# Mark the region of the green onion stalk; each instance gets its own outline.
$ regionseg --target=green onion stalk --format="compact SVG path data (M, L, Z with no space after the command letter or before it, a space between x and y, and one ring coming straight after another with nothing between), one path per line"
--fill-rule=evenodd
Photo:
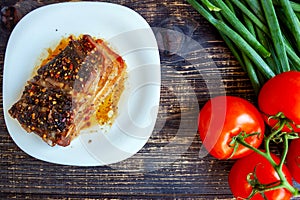
M276 75L286 71L295 70L300 71L300 59L299 55L300 49L300 24L299 20L300 10L300 3L287 0L266 0L262 1L254 0L233 0L229 1L225 0L186 0L190 5L213 25L217 29L227 45L247 73L252 84L256 94L258 94L260 89L265 82Z

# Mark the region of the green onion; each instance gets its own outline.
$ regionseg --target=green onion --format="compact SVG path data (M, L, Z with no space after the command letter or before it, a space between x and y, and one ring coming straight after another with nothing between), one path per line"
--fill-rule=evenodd
M247 3L250 8L259 19L263 22L265 22L265 17L263 13L261 5L259 1L260 0L244 0L245 2L246 3Z
M276 53L277 56L280 62L282 70L281 72L285 71L289 71L290 69L284 43L277 17L275 11L273 4L271 0L263 0L262 2L261 0L262 7L265 13L265 15L269 28L269 29L273 29L270 32L274 45Z
M283 13L284 13L287 20L286 22L289 26L291 30L290 31L294 36L296 43L296 45L299 52L300 50L300 28L299 23L300 23L295 13L294 12L290 3L288 0L280 0L281 6L282 4Z
M300 12L300 3L295 3L297 2L290 1L290 3L292 7L292 9L296 12Z
M248 15L248 18L252 20L256 25L257 26L263 31L266 33L268 33L268 30L264 23L257 17L244 5L238 0L232 0L232 4L233 2L247 17Z
M196 1L194 0L187 0L196 10L212 24L221 32L228 37L231 41L235 42L235 43L240 50L245 52L245 53L257 66L260 71L268 78L275 76L275 74L272 70L265 62L255 50L237 33L228 26L223 22L214 18L209 12Z
M224 41L243 68L247 73L252 84L256 95L263 84L269 79L277 74L291 70L296 70L300 71L300 25L299 21L300 15L300 4L294 1L284 0L194 0L187 0L192 6L216 28L219 32Z
M294 1L289 1L290 4L294 12L300 12L300 3L292 2ZM273 0L274 5L279 6L281 6L279 0Z
M221 9L220 13L224 16L237 31L260 55L264 57L268 57L270 56L270 52L267 51L256 39L246 28L239 20L231 11L227 6L226 4L221 1L214 1L215 4Z
M252 85L255 93L257 94L255 95L258 95L261 85L256 73L255 68L252 63L250 59L248 59L248 58L243 52L242 55L246 68L246 71L248 74Z
M248 17L249 16L243 15L243 17L245 25L251 34L256 38L256 35L255 28L252 22ZM264 46L263 43L262 45Z
M210 2L208 1L210 0L201 0L207 7L210 11L220 11L221 9L217 7Z
M235 14L236 14L235 11L235 10L231 2L231 0L224 0L225 2L225 3L231 11L232 12Z

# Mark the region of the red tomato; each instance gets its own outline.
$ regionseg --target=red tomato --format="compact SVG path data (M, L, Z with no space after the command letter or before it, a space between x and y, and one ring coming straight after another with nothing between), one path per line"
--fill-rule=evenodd
M287 118L293 121L297 124L300 124L300 94L299 96L300 88L300 72L292 71L288 71L290 72L285 72L275 76L265 83L261 90L259 94L258 100L259 108L264 114L265 121L272 127L278 122L274 120L267 121L269 115L275 115L280 112L284 113ZM293 126L294 130L299 133L300 129ZM283 131L289 131L286 126Z
M244 199L248 197L252 191L252 187L247 180L247 176L255 171L256 176L260 184L270 184L280 180L278 175L270 163L262 156L256 153L253 153L249 155L236 161L231 170L229 174L229 180L228 178L230 188L234 196L238 199ZM281 189L271 190L265 193L268 200L289 200L292 196L291 192L283 188L279 188ZM292 184L292 179L290 174L286 166L284 164L283 168L283 172L289 183ZM264 199L261 194L255 194L250 200L262 200ZM272 153L272 157L277 164L281 161L279 158Z
M245 139L245 141L255 148L259 147L264 137L265 125L260 113L258 111L251 103L244 99L238 97L228 96L219 96L208 101L201 110L199 116L198 124L200 137L203 142L203 144L209 153L213 156L219 159L227 159L233 154L233 149L230 145L232 138L243 131L247 134L255 133L256 132L261 133L258 135L250 136ZM233 159L242 157L251 153L251 150L241 145L240 144L238 149L231 158Z
M300 139L296 139L292 140L289 146L288 152L286 160L287 164L287 166L292 175L293 178L299 183L300 183Z

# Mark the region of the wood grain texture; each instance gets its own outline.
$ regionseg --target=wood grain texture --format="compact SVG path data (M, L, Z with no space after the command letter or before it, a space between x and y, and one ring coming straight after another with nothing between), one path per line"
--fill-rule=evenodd
M168 46L160 46L162 83L159 113L153 134L143 149L131 158L121 163L109 166L97 167L78 167L57 165L40 161L27 155L16 146L10 137L6 129L1 105L0 124L0 199L97 199L101 198L134 199L146 198L173 199L189 198L194 199L233 199L227 183L227 176L233 161L218 161L209 156L202 158L198 157L201 144L195 127L197 118L197 112L210 97L223 94L241 96L254 102L254 94L248 78L217 33L215 29L192 9L185 1L177 0L160 1L156 0L147 0L142 2L137 0L117 0L111 2L120 4L130 7L139 13L148 21L151 26L179 31L186 35L202 47L190 50L184 48L190 47L183 44L180 37ZM1 35L0 53L1 83L2 88L3 66L6 42L4 36ZM4 0L0 6L13 5L16 1ZM39 0L41 5L64 1L49 1ZM196 96L196 107L190 107L190 102L195 100ZM178 55L177 52L188 52L188 55ZM181 124L191 124L191 127L180 127Z

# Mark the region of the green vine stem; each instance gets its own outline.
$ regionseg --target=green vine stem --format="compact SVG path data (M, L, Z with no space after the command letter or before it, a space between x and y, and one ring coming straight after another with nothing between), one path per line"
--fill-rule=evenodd
M280 119L278 123L276 124L272 130L271 134L266 137L264 143L264 145L265 151L262 151L250 145L246 142L245 143L245 138L246 138L244 134L240 134L234 138L235 142L248 148L267 159L277 173L280 179L280 180L279 184L273 183L269 184L272 186L268 187L263 187L254 191L255 193L251 193L250 198L255 194L277 189L281 188L285 188L291 192L293 196L300 196L300 191L288 182L282 170L288 151L288 144L289 146L288 140L291 139L295 138L294 136L290 137L289 134L293 135L295 133L281 132L281 131L285 126L289 126L291 122L291 121L286 118L282 117L279 112L278 117L280 114ZM280 162L277 164L274 160L271 155L270 148L270 142L276 140L274 141L278 140L278 137L280 137L280 141L284 142L283 143L283 150Z

